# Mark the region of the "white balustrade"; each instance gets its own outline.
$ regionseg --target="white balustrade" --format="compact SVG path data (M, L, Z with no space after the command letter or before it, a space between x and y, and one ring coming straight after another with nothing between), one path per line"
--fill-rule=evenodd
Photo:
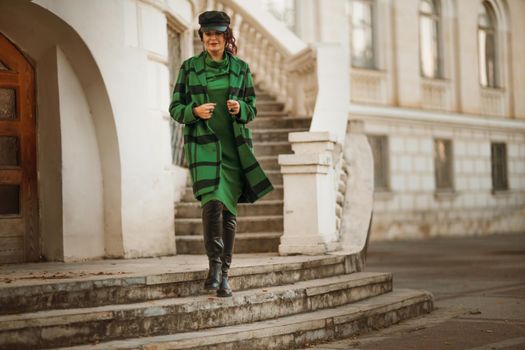
M423 108L448 111L452 110L451 88L451 82L446 80L428 79L423 79L421 84L422 88L422 101L421 103Z
M352 89L350 98L352 102L358 103L383 104L387 104L387 75L384 71L352 68L351 70L350 77Z

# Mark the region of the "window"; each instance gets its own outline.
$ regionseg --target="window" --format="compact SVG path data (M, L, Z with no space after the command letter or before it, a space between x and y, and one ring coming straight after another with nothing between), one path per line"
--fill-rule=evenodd
M368 135L368 140L372 150L374 161L374 186L376 191L388 191L390 186L389 185L389 174L388 141L386 136L382 135Z
M179 70L182 63L182 53L181 46L182 36L174 27L169 21L168 23L167 29L168 33L168 65L170 69L170 98L173 91ZM176 122L170 117L171 148L172 150L172 164L180 166L185 166L185 162L183 148L183 125Z
M490 87L494 88L498 86L497 57L497 49L496 30L497 26L495 14L492 5L485 0L482 4L480 13L478 17L478 47L480 83L484 87Z
M428 78L440 78L443 76L442 67L441 32L441 25L440 4L438 0L423 0L420 2L419 15L419 21L420 59L421 75Z
M491 143L491 163L492 183L492 187L494 191L508 190L507 162L507 152L505 143Z
M439 192L439 190L453 190L453 158L451 141L444 139L434 139L434 158L435 174L436 188Z
M374 0L352 0L352 31L351 38L352 42L351 46L352 50L352 64L354 67L369 68L376 69L375 54L374 25L375 9L374 9Z

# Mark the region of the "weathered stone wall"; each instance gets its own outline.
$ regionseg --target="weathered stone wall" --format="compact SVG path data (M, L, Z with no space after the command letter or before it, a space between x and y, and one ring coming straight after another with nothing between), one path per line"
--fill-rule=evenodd
M525 135L522 131L481 129L463 126L418 125L413 123L377 121L365 123L365 133L370 134L389 135L390 176L390 191L375 193L373 224L371 239L420 238L441 235L466 235L511 232L523 232L525 228ZM434 175L433 142L434 138L446 138L452 140L454 186L453 191L445 193L436 192ZM491 142L507 142L508 174L509 190L493 192L492 188L491 167Z

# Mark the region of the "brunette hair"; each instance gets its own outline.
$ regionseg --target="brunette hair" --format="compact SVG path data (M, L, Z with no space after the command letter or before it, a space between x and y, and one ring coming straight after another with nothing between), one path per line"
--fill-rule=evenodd
M225 43L225 50L233 55L236 55L237 53L236 39L234 36L232 29L228 26L227 29L224 33ZM201 42L203 41L203 32L201 27L198 32Z

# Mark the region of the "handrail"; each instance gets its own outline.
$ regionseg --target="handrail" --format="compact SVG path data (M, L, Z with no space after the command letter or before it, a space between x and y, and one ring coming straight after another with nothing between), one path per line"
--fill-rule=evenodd
M344 145L347 130L349 90L349 69L344 51L340 44L320 44L316 46L317 68L317 80L318 90L310 131L327 131L335 135L338 144Z

